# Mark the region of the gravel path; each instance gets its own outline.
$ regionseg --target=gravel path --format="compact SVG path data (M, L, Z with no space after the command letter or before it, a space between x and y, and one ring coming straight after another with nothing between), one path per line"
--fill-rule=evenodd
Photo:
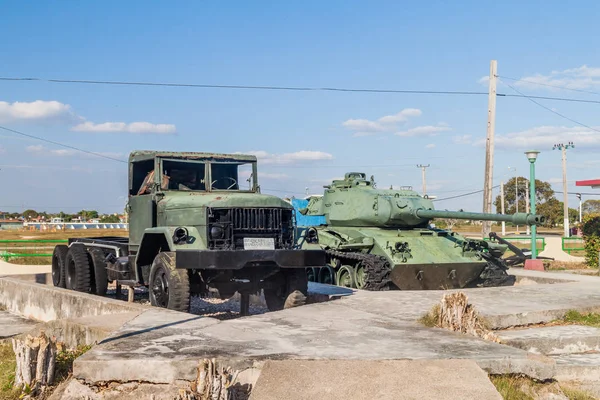
M240 317L239 311L240 307L239 294L229 299L223 300L217 297L202 297L195 296L191 297L190 312L192 314L216 318L222 320L232 319ZM137 287L134 292L134 302L141 304L150 305L147 288L143 287ZM261 301L254 295L249 308L250 315L256 315L268 312L267 307L260 304L255 304ZM114 285L109 285L106 297L116 299L116 289ZM123 287L120 299L124 301L127 297L127 290Z

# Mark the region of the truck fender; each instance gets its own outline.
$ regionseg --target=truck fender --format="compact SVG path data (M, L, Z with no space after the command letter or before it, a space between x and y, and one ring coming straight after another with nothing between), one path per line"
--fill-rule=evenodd
M142 238L139 249L136 255L135 266L136 280L142 284L147 285L151 266L157 254L167 251L176 251L177 249L204 248L204 242L196 227L186 226L179 226L177 227L158 227L146 229ZM175 237L176 229L183 228L186 232L187 239L184 241L180 241Z

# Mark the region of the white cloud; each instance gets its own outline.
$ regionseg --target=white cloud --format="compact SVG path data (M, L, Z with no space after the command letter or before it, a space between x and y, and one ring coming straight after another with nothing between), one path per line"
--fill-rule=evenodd
M320 151L308 151L304 150L291 153L274 154L263 151L251 151L243 153L245 154L251 154L256 156L261 164L288 164L301 162L325 160L330 160L334 158L332 154ZM235 154L243 154L239 152Z
M453 139L454 143L459 144L473 144L472 135L462 135L460 136L454 136Z
M259 174L260 179L261 178L271 179L275 180L284 179L288 178L288 175L281 173L267 173L263 172Z
M71 131L86 132L109 132L113 133L117 132L138 133L168 134L172 134L176 133L176 126L171 124L154 124L147 122L135 122L131 123L117 122L107 122L98 124L88 121L72 127Z
M516 81L514 84L521 87L533 89L560 90L559 88L554 88L551 86L559 86L574 89L591 89L600 87L600 68L584 66L569 69L552 71L548 74L541 74L539 73L529 76L522 77L520 81Z
M0 147L0 154L2 154L6 152L5 148L1 146Z
M32 145L26 147L25 150L30 153L38 155L43 155L62 156L60 157L69 156L80 155L86 157L98 157L94 155L70 149L49 149L41 145ZM122 158L124 154L113 152L96 152L96 154L102 155L107 157L118 158Z
M435 143L431 143L429 144L428 144L424 147L428 149L429 149L437 147L436 146L436 144Z
M364 119L350 119L343 122L341 125L354 132L354 137L367 136L381 132L387 132L396 130L399 123L406 122L411 118L420 116L423 112L421 110L413 108L406 108L395 114L383 116L375 121Z
M451 130L451 127L439 125L437 126L427 125L429 126L420 126L406 130L407 131L396 132L395 135L404 137L419 136L433 136L437 135L437 133Z
M31 102L15 102L11 103L0 101L0 121L4 122L44 120L66 118L71 118L75 117L70 105L61 103L57 101L49 101L38 100Z
M548 149L552 147L555 143L573 141L578 148L600 148L600 132L582 127L548 126L540 126L516 132L495 136L495 146L499 148L512 149L527 149L531 148ZM485 146L485 139L480 139L473 144L477 146ZM595 129L600 130L600 127L592 127Z

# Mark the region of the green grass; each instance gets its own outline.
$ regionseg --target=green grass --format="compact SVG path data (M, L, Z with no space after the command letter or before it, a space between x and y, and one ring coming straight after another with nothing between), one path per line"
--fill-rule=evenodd
M571 387L563 386L555 382L537 382L527 377L510 375L489 375L490 379L504 400L533 400L537 398L545 398L550 393L566 396L570 400L593 400L596 398L587 393Z
M21 392L13 388L16 364L15 355L10 341L0 341L0 400L17 400L21 398ZM74 360L92 347L90 346L81 346L73 350L63 350L57 354L55 376L55 385L59 384L68 378L72 374Z
M499 375L497 376L490 376L490 379L504 400L534 400L534 398L523 390L524 385L536 384L526 378L510 376Z
M0 400L8 400L19 399L20 394L18 390L13 389L13 385L14 381L16 364L15 355L13 351L11 343L9 341L0 342Z
M80 346L73 350L64 350L57 354L56 363L56 374L55 379L57 384L63 381L69 377L72 372L73 368L73 364L74 360L88 351L91 347L89 344L84 346Z
M600 314L596 313L589 313L583 314L574 310L570 310L572 311L568 311L563 319L564 322L581 325L596 327L600 327Z
M436 327L438 323L439 319L440 311L440 305L435 305L432 309L431 311L421 317L418 321L418 322L427 327Z

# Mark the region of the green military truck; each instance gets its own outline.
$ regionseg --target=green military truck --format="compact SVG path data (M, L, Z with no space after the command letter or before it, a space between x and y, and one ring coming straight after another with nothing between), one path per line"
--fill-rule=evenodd
M324 266L326 252L319 250L300 250L296 244L293 206L275 196L261 194L257 176L257 158L251 155L176 152L134 151L129 156L129 198L127 206L129 217L129 237L70 238L67 245L58 245L53 252L52 273L54 286L101 295L106 295L108 283L113 282L123 285L148 287L151 305L185 312L189 311L190 295L204 295L211 288L217 289L222 299L230 298L238 291L241 295L241 314L247 314L249 295L263 290L269 310L279 310L285 307L302 305L306 299L308 283L305 268Z

